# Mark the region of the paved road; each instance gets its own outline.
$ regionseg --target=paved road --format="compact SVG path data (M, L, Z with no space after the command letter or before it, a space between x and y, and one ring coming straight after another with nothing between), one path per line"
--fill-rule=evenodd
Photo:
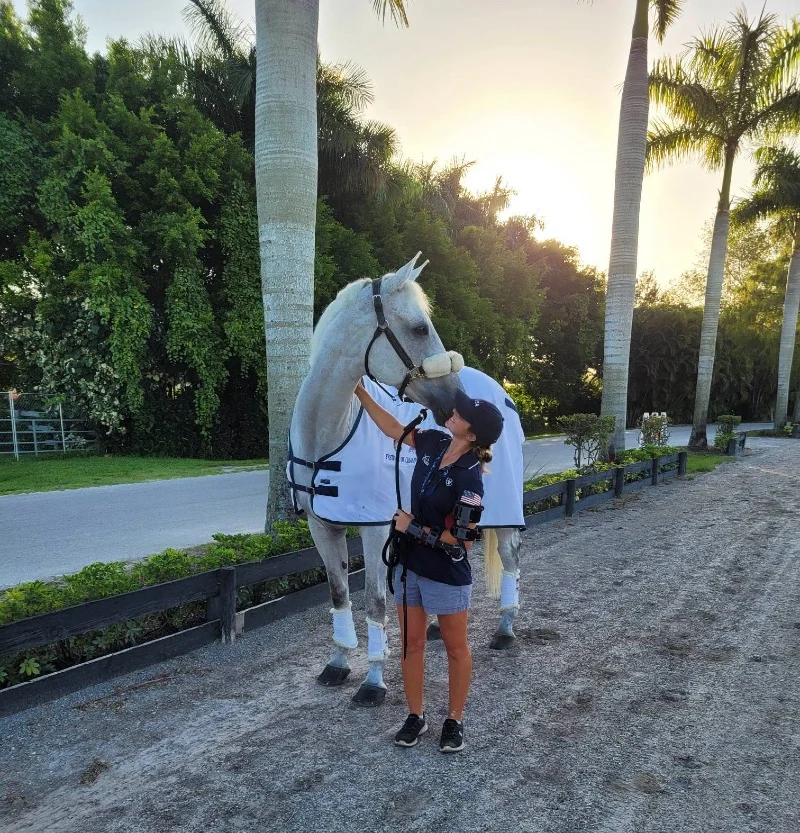
M94 561L133 560L170 547L182 548L208 542L216 532L232 533L255 532L263 528L268 476L266 469L239 473L21 495L0 496L0 587L73 572ZM525 448L526 476L563 470L572 466L572 449L564 445L562 437L527 441ZM689 437L689 427L675 427L670 441L676 445L686 445ZM638 432L632 431L627 434L628 447L636 445ZM768 426L746 425L747 430Z
M0 497L0 587L77 571L87 564L97 561L133 560L170 547L182 548L208 542L215 532L239 533L263 530L268 478L266 469L238 473Z

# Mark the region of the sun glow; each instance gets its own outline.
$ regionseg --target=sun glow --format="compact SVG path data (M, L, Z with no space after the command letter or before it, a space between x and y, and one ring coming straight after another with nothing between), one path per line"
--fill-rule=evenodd
M429 126L435 133L434 146L470 148L467 160L476 160L463 181L473 193L492 189L497 176L502 176L504 183L515 191L506 214L534 214L546 224L541 237L558 239L564 244L577 247L582 262L607 269L613 200L614 162L603 145L604 132L595 130L591 141L561 114L545 124L541 116L542 102L526 111L517 104L475 97L467 111L460 114L441 112L431 119ZM403 152L413 156L417 148L411 143L404 143ZM440 163L449 159L453 154L435 154ZM430 159L431 144L429 139L425 157Z
M579 250L581 261L603 268L608 255L608 237L610 230L606 222L598 222L598 213L603 218L606 212L599 212L593 205L588 192L575 173L561 165L533 155L498 155L480 161L466 178L466 184L472 191L483 191L491 189L498 174L502 174L505 183L516 191L504 216L532 214L544 222L544 230L537 235L542 238L555 238L567 245L576 246Z

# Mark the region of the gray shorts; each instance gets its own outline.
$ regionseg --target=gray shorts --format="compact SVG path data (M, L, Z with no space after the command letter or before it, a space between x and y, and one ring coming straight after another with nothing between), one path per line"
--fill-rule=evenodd
M472 589L472 585L455 586L439 582L423 577L409 570L406 575L406 603L408 607L423 607L427 614L432 615L440 614L444 615L462 612L469 609ZM393 582L395 593L395 602L398 606L403 604L402 566L397 566L394 571Z

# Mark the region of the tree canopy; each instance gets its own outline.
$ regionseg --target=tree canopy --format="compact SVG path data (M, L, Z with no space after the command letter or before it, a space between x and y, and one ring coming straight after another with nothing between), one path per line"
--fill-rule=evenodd
M9 2L0 3L0 75L11 80L0 97L0 375L0 388L39 389L74 401L102 428L111 447L153 452L255 456L266 448L266 381L247 77L252 78L252 53L233 22L212 36L196 26L190 46L149 38L140 45L111 41L105 54L89 55L68 0L34 0L27 20L19 20ZM583 380L589 365L597 367L598 329L584 314L600 315L602 284L597 274L580 266L575 252L537 238L535 218L499 219L511 192L501 181L487 194L472 194L463 185L466 163L420 166L399 159L392 128L365 121L362 110L372 94L369 81L355 66L319 64L320 166L315 293L317 316L346 282L391 271L420 248L432 262L423 284L433 303L435 323L447 345L463 352L468 363L523 386L532 396L560 402L562 380L570 398L592 397ZM580 327L582 349L574 355L566 327Z
M194 456L257 457L268 448L267 391L251 128L244 82L252 70L249 40L232 40L231 64L204 58L217 79L202 88L190 63L218 47L197 29L185 50L151 37L138 45L112 40L104 54L89 54L68 0L34 0L24 21L7 1L0 6L0 165L0 389L42 390L77 405L99 426L110 449ZM512 385L527 430L540 430L562 414L599 408L605 280L595 269L581 265L578 252L544 236L537 217L507 216L511 186L499 179L487 193L474 194L463 184L471 163L465 157L422 165L400 158L392 127L368 122L363 113L372 93L369 81L356 66L319 64L318 84L320 168L315 270L315 316L352 280L391 272L420 249L431 262L421 283L432 300L434 322L447 348L460 350L468 363ZM735 411L747 418L767 415L774 397L774 366L788 248L770 236L770 247L746 256L725 294L712 411ZM633 323L629 416L635 422L643 410L667 410L675 419L690 415L701 313L681 299L665 297L657 287L640 295Z

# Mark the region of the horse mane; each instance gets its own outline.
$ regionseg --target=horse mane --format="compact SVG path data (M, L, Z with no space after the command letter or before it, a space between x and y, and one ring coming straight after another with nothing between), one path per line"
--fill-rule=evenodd
M354 303L362 288L372 282L369 278L354 281L342 288L334 299L323 312L313 332L311 342L310 362L312 366L318 354L323 337L330 325L343 309ZM428 315L430 314L430 303L422 288L414 281L409 281L403 286L410 286L413 293L422 310Z

